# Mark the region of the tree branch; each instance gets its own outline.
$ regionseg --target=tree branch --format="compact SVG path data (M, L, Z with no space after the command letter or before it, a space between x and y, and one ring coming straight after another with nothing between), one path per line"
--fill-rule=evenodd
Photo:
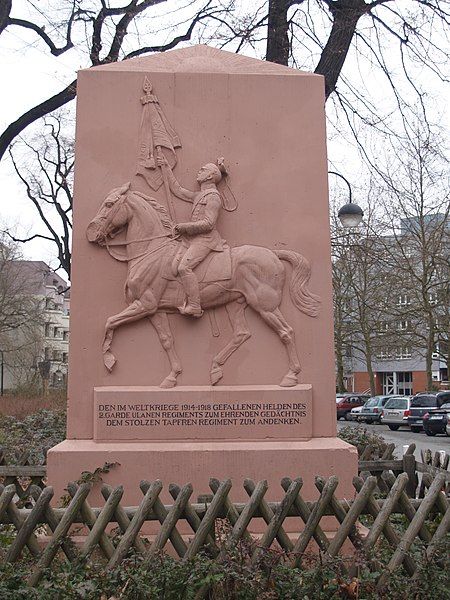
M15 138L28 126L38 119L63 106L76 97L76 92L77 80L74 80L62 91L29 110L7 127L0 137L0 161L8 147Z

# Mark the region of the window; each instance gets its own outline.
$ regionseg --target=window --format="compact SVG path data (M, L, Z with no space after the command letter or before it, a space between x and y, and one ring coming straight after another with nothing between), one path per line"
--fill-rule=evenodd
M405 306L410 304L410 300L407 294L400 294L397 299L397 305L400 306Z
M401 331L405 331L409 329L409 321L407 320L401 320L398 325L399 330Z
M68 361L68 353L63 353L62 357L62 361L63 363L67 363Z
M46 298L45 304L45 308L49 310L54 310L55 307L54 304L53 300L49 298Z
M434 305L437 304L438 299L437 297L437 293L433 292L431 294L430 292L428 297L430 305Z
M44 354L45 354L45 358L46 360L50 360L51 358L51 348L47 347L45 347Z
M65 330L63 333L63 339L64 341L68 341L69 339L69 331Z
M54 350L53 353L53 360L59 362L63 361L62 360L62 354L60 351L56 350Z
M386 403L385 408L390 409L402 409L406 410L408 407L408 400L405 398L395 398L390 400Z
M376 357L381 360L387 360L392 358L392 352L390 348L386 347L382 348L380 348L377 353Z
M396 348L396 358L400 360L406 359L410 359L411 357L411 350L409 346L401 346Z

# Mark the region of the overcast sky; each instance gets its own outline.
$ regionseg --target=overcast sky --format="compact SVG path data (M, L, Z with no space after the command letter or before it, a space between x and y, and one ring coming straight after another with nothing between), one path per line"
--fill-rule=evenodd
M87 58L76 48L56 58L49 55L46 46L38 40L34 34L15 26L5 31L0 38L0 126L2 130L11 122L31 107L64 88L73 79L75 71L88 65ZM13 173L9 158L5 158L0 164L0 177L1 203L0 228L7 226L16 230L20 236L35 232L39 222L34 209L26 199L23 187ZM358 195L358 185L366 172L350 139L346 139L335 127L336 119L330 102L327 110L329 114L329 157L331 161L331 168L344 173L355 187L355 194ZM386 79L354 56L350 56L344 74L351 72L366 90L385 111L394 110ZM435 77L421 69L419 74L422 85L426 85L437 102L431 113L448 127L449 114L445 107L449 104L448 90ZM55 266L53 245L42 241L28 243L23 249L26 257L43 260ZM153 43L160 43L172 38L173 32L169 29L161 29L156 33L155 21L151 20ZM28 0L14 1L16 9L14 16L24 16L22 9L28 10L31 4ZM181 0L155 7L155 12L164 13L168 6L183 6ZM264 49L263 44L253 52L249 48L244 52L249 55L263 56ZM316 57L311 55L305 58L305 64L314 64ZM130 44L136 41L137 34L134 30L130 32ZM178 21L182 22L184 13L181 9L177 14ZM42 0L39 5L51 4L53 0ZM360 136L371 136L362 131ZM367 137L369 143L377 143ZM332 186L337 183L329 179Z

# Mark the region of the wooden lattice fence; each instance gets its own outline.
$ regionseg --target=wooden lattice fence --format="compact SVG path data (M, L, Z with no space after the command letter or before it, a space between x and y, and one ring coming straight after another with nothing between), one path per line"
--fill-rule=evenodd
M285 560L293 567L301 568L306 552L321 551L325 560L331 560L342 552L345 541L349 540L356 550L371 561L378 542L383 536L392 551L377 583L381 588L385 585L390 574L402 565L411 577L417 572L417 566L410 549L419 538L426 549L429 558L450 530L450 503L444 492L447 475L440 473L430 481L423 499L411 499L406 492L409 480L407 472L396 477L388 470L380 476L388 491L384 499L379 499L376 494L379 484L378 476L354 477L355 496L352 500L342 501L335 494L339 479L316 477L315 484L320 494L317 502L307 502L301 497L302 479L284 478L281 483L284 494L279 502L266 502L265 497L268 488L267 481L254 482L246 479L243 486L250 499L245 503L236 503L231 500L232 482L210 479L211 497L203 503L191 503L193 489L189 483L181 487L173 484L168 487L174 503L165 506L159 497L164 487L160 480L141 482L142 500L138 507L122 507L123 488L103 485L101 489L105 502L101 508L92 508L86 499L92 487L89 483L67 485L71 500L66 508L52 508L53 488L33 485L30 491L33 502L32 508L18 508L15 501L16 485L0 486L0 524L15 526L16 535L3 556L2 561L16 562L27 549L36 561L28 582L32 587L38 583L56 556L65 556L70 561L102 556L106 570L117 567L133 548L145 563L171 546L181 560L187 561L203 550L220 562L226 552L244 540L249 552L249 560L253 565L275 544L284 551ZM333 515L340 524L331 539L326 536L321 521L328 515ZM88 528L79 549L71 543L70 534L75 525L82 525ZM217 522L225 519L229 524L227 536L218 544L215 534ZM284 526L287 517L297 517L299 535L288 535ZM152 540L140 533L144 523L150 521L159 524ZM408 524L401 533L392 525L392 515L405 514ZM262 519L267 525L257 538L250 533L253 519ZM430 530L426 520L437 513L442 514L436 530ZM110 522L121 528L121 536L112 537ZM48 534L44 539L41 535L42 526L46 526ZM188 525L191 533L182 535ZM361 520L370 528L363 530Z

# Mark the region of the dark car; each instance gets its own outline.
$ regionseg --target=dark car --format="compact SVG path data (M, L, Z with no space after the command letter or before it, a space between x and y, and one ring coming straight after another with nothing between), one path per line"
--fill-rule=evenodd
M439 433L449 435L446 430L448 422L450 424L450 402L447 402L438 409L433 409L423 415L423 426L425 433L429 436L434 436Z
M362 409L358 415L356 420L360 421L364 421L368 424L375 423L380 423L381 417L383 412L383 408L388 401L393 396L387 395L381 395L377 396L374 396L368 399L364 405Z
M411 429L411 431L417 433L423 428L423 418L426 413L428 413L434 409L439 409L441 405L450 400L450 392L443 392L435 393L429 392L431 393L421 393L417 394L412 398L410 408L410 414L408 418L408 423Z
M364 394L350 394L342 396L340 395L336 397L337 419L345 418L345 420L350 420L350 412L353 408L364 405L367 400L368 400L369 396Z

